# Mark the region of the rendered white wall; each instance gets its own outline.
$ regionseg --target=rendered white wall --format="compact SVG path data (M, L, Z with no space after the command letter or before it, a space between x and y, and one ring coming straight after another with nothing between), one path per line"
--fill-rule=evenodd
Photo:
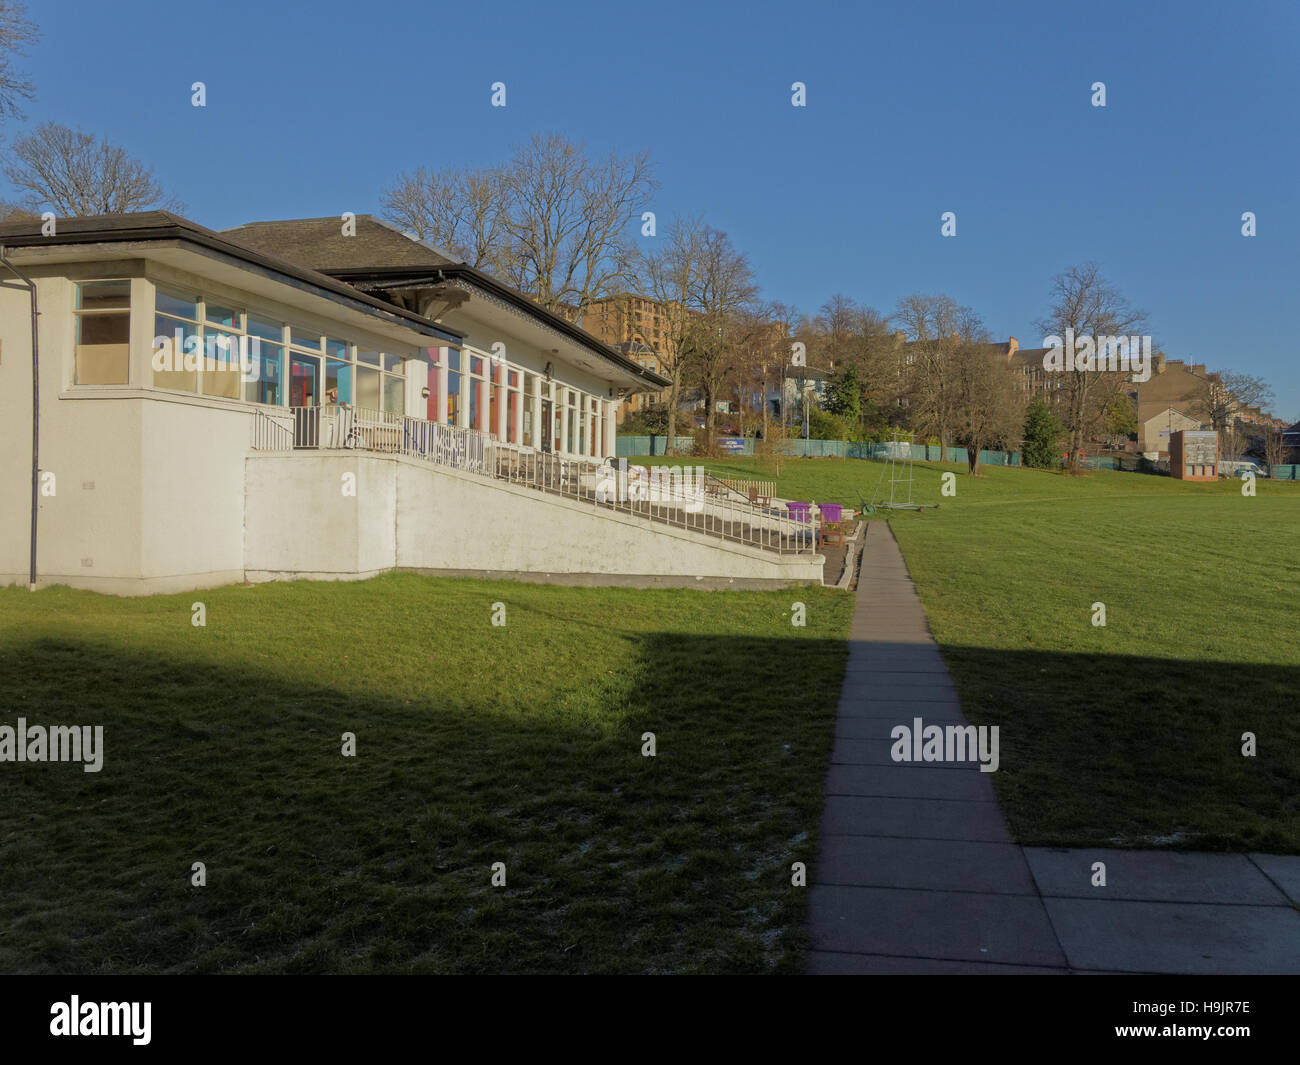
M251 581L297 576L354 578L394 567L432 571L555 574L820 583L822 558L784 557L622 515L598 511L594 506L403 458L299 452L291 454L252 454L247 460L246 574ZM342 498L338 488L345 472L357 472L357 499ZM310 545L303 545L300 534L306 528L320 531Z

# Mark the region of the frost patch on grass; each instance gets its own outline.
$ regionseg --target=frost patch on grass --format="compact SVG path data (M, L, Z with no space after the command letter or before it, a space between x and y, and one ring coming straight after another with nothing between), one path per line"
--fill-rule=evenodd
M1112 837L1107 841L1119 847L1131 848L1176 846L1187 842L1192 838L1184 833L1179 831L1167 836Z

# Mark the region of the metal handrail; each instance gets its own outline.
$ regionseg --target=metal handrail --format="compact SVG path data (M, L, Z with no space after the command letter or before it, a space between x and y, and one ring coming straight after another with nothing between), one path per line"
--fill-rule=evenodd
M816 529L807 519L799 520L779 508L764 507L710 490L716 481L701 467L630 466L626 460L569 458L502 441L475 429L342 405L318 407L287 407L253 412L252 448L265 451L350 448L401 454L445 467L460 469L589 504L605 510L689 530L779 554L814 555L817 549Z

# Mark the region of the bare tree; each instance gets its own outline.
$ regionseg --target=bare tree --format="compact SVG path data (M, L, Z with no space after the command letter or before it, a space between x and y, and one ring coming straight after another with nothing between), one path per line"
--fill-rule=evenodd
M1250 407L1265 409L1274 402L1274 390L1264 379L1248 374L1225 370L1205 377L1199 398L1201 410L1214 429L1223 432L1230 430L1234 414Z
M771 411L768 395L771 384L779 384L782 410L785 404L784 371L792 356L791 337L798 314L795 308L774 300L762 306L757 312L758 316L767 323L767 330L754 346L751 362L752 372L761 397L762 407L761 432L765 442L771 431Z
M7 222L28 221L39 220L39 215L18 204L7 201L0 201L0 223Z
M19 104L19 100L30 100L34 94L34 87L14 65L14 58L26 55L25 48L39 39L39 31L27 16L26 5L18 0L0 0L0 122L7 118L22 118L23 114Z
M852 299L837 293L824 303L811 323L813 342L808 351L816 365L829 370L851 360L857 352L858 326L862 309Z
M474 267L504 276L509 273L505 259L508 253L506 219L507 210L504 175L501 168L469 171L446 170L431 172L422 167L412 172L400 175L391 186L380 193L385 217L424 240L440 246Z
M1077 337L1125 336L1138 331L1146 325L1146 315L1131 306L1118 288L1104 278L1097 264L1090 262L1070 268L1051 279L1052 304L1047 317L1039 323L1044 334L1064 338L1070 331ZM1066 430L1069 449L1069 470L1077 473L1082 465L1084 444L1095 436L1103 426L1115 396L1124 390L1127 379L1123 373L1082 368L1060 370L1063 381L1056 410Z
M914 294L900 299L893 318L911 339L901 371L905 379L909 412L915 429L937 436L945 450L950 444L957 419L958 353L961 345L980 343L987 339L987 331L976 313L945 294L934 296Z
M674 220L659 240L655 250L640 257L638 269L648 296L659 304L664 324L664 335L658 351L661 366L671 383L667 400L667 448L670 455L675 445L677 417L687 363L694 337L692 326L694 315L691 305L699 272L703 269L705 223L697 217Z
M167 196L155 180L152 170L117 146L87 134L53 123L44 123L31 134L18 138L3 171L33 209L48 207L63 216L72 217L155 209L182 209L180 202Z
M534 135L528 144L518 147L504 177L509 205L506 226L510 240L511 283L550 309L569 302L581 312L587 305L630 281L632 249L625 232L629 222L640 213L655 189L648 152L590 160L582 147L555 133Z
M1007 359L984 342L955 343L950 364L952 405L950 413L953 439L957 445L967 449L969 474L978 474L980 450L1006 446L1014 439L1018 439L1024 421L1024 406L1015 375Z
M734 351L751 339L742 333L747 319L742 313L756 299L758 291L748 259L735 248L724 232L705 225L701 235L701 256L688 306L696 312L692 323L694 336L689 357L692 376L700 386L704 402L706 449L713 448L717 400L734 365Z
M1264 443L1264 451L1265 461L1272 473L1274 466L1285 464L1288 451L1282 429L1271 425L1265 428Z
M629 223L640 215L656 188L648 152L592 158L583 147L556 133L534 135L529 142L515 147L510 161L498 167L462 173L421 169L400 175L381 195L385 217L424 238L437 243L520 290L548 309L575 308L578 316L592 302L631 285L633 246L627 234Z

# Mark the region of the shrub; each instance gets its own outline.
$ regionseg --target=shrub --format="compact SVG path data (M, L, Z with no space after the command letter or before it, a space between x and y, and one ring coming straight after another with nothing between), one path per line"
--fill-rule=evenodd
M1042 469L1054 469L1060 467L1062 460L1060 445L1064 432L1063 424L1054 416L1041 398L1035 398L1027 408L1022 453L1022 465Z

